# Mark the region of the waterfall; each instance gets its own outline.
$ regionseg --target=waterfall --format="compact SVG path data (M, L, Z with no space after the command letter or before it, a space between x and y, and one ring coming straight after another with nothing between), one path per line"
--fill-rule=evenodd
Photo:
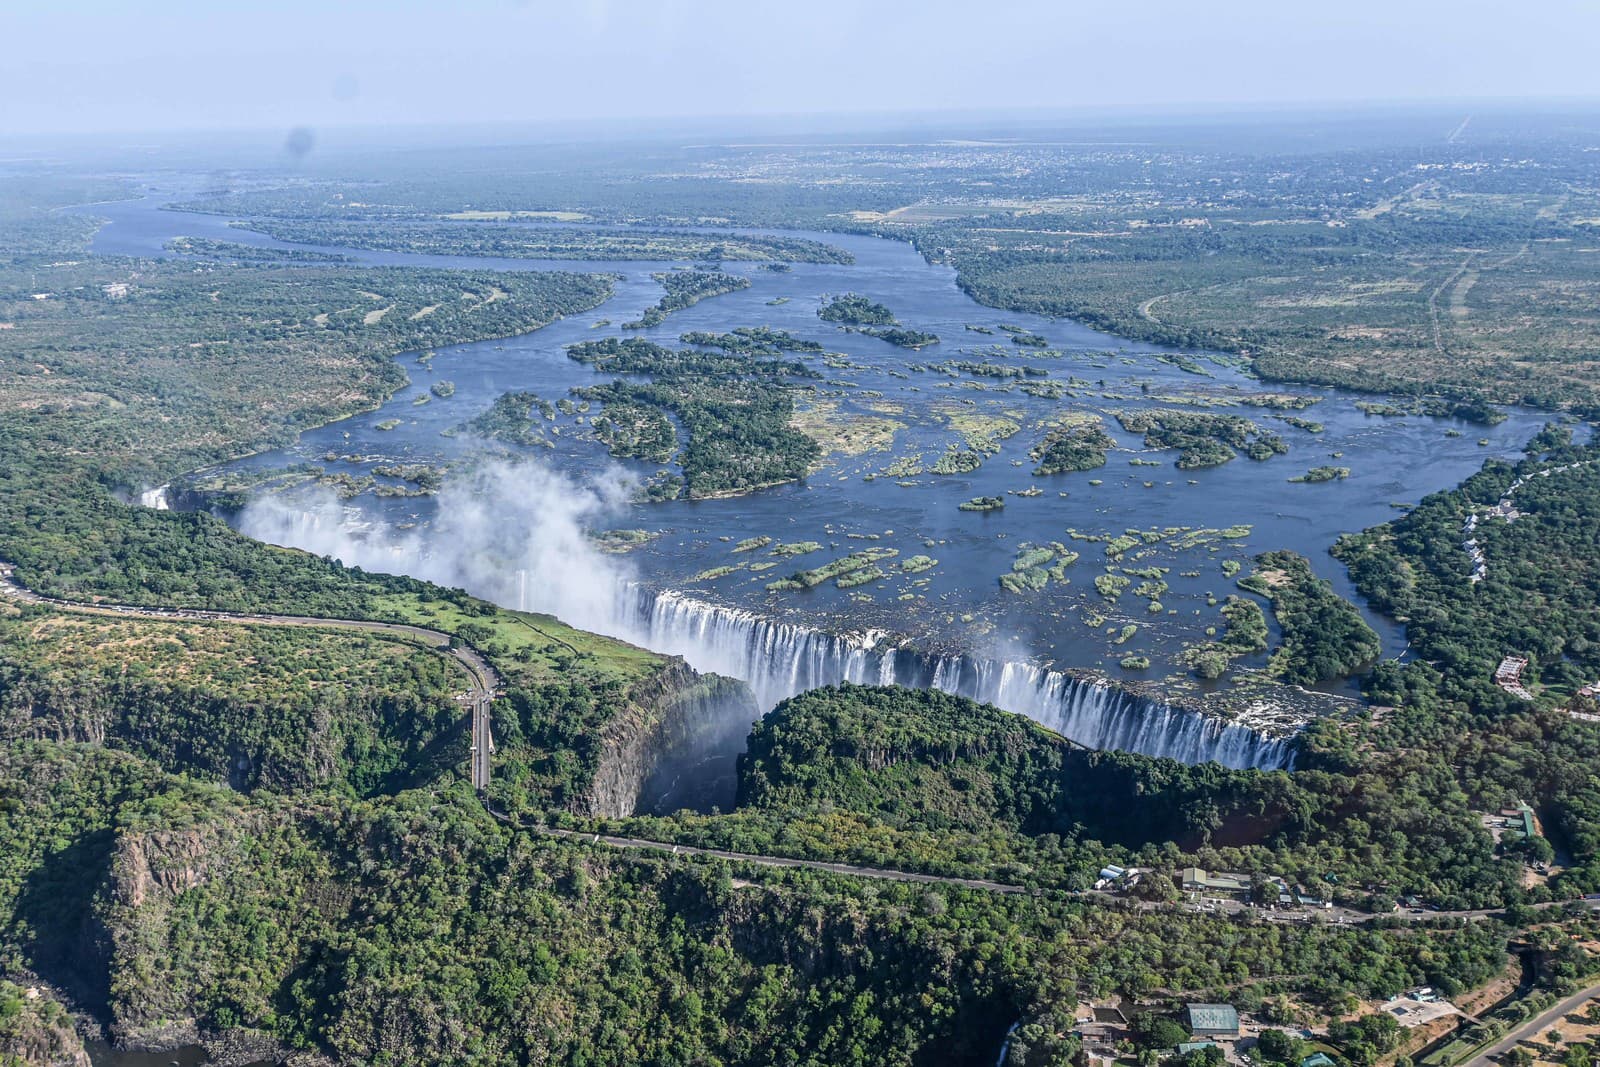
M967 654L936 654L888 644L884 632L864 631L837 634L765 618L752 612L713 604L673 591L653 592L635 583L620 583L616 616L622 636L654 650L679 655L698 669L747 681L763 711L803 691L844 681L940 690L1025 715L1074 741L1092 748L1123 750L1195 763L1215 761L1227 767L1277 769L1293 765L1292 743L1288 738L1268 736L1249 727L1127 691L1102 679L1080 676L1024 663L986 659Z
M170 510L171 504L169 496L170 484L164 484L157 487L141 491L138 497L138 502L140 506L154 510Z
M529 526L495 520L475 505L454 508L427 539L361 522L335 500L305 512L268 499L244 512L241 529L271 543L296 546L374 570L410 574L524 610L550 612L571 625L682 658L698 670L747 682L761 712L800 692L842 682L940 690L1022 714L1085 746L1169 757L1189 763L1215 761L1229 767L1286 768L1293 764L1292 740L1114 686L1103 679L969 654L937 654L899 645L884 631L862 630L833 633L668 591L656 592L629 577L592 549L576 520L530 534Z

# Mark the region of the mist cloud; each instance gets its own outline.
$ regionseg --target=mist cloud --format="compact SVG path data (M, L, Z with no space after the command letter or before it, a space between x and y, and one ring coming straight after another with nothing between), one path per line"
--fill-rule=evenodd
M568 624L598 632L614 632L618 586L634 576L626 560L598 551L585 531L610 525L621 514L633 486L619 470L582 485L537 463L492 461L451 482L438 496L436 516L428 526L406 531L352 519L353 511L322 486L287 498L272 496L253 501L240 516L240 532L256 539L325 556L372 571L405 574L469 592L508 607L556 615Z

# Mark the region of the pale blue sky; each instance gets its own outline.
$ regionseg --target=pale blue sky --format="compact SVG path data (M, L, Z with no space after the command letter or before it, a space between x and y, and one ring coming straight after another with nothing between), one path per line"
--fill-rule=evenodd
M751 0L213 0L5 0L0 11L0 135L113 130L163 130L763 114L1030 109L1143 110L1233 105L1499 98L1600 98L1600 1L1342 0L1333 3L1298 0L816 0L780 4Z

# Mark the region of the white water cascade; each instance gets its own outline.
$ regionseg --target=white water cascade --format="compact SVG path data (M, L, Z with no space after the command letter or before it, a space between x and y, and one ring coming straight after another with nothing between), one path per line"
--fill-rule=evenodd
M747 682L763 714L784 698L843 681L941 690L1024 715L1085 746L1174 758L1187 763L1214 761L1232 768L1284 769L1293 763L1292 739L1126 690L1097 677L1050 670L1025 662L961 654L934 654L899 645L886 633L875 631L836 633L770 619L751 611L714 604L675 591L653 591L594 550L583 532L582 514L557 515L548 507L515 523L492 515L477 496L448 509L427 538L372 525L331 499L307 511L268 502L245 512L240 528L261 540L334 556L347 564L424 578L524 610L548 612L570 624L684 659L697 670Z
M1232 768L1280 769L1293 765L1292 746L1288 738L1268 736L1254 729L1133 693L1103 681L1016 662L1002 662L968 655L932 654L888 644L878 631L836 634L767 619L752 612L715 605L673 591L654 593L632 582L619 585L618 635L654 650L679 655L698 669L747 681L764 712L786 697L841 681L942 690L1027 716L1085 746L1173 758L1188 763L1214 761Z

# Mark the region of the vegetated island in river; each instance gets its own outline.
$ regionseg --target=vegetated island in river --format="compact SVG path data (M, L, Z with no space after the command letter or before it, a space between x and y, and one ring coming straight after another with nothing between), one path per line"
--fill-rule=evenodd
M889 308L860 294L850 293L834 297L825 305L818 310L818 315L823 321L852 326L893 326L897 324L897 320Z
M380 224L327 220L285 219L254 219L231 224L285 241L338 247L432 255L608 261L647 260L709 261L789 261L838 264L853 263L851 254L816 241L791 237L622 229L577 229L481 223L416 223L393 221Z
M669 271L652 273L652 278L663 286L666 292L656 305L647 308L638 320L623 323L621 328L632 330L643 329L659 325L671 312L689 307L705 299L749 288L751 283L748 278L719 271Z

